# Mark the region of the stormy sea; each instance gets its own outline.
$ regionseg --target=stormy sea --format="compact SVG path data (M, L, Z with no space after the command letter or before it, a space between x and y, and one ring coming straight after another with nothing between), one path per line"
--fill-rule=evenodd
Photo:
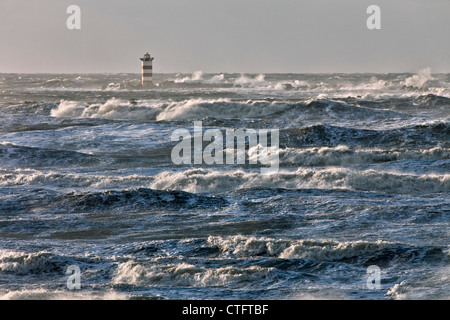
M199 71L192 74L153 74L154 87L142 88L139 74L0 74L0 299L375 299L450 299L450 127L450 74L433 74L429 68L413 74L210 74ZM171 138L176 129L194 132L194 122L201 122L203 130L279 130L278 171L261 174L262 163L250 163L251 149L246 148L246 163L174 163L173 151L179 142ZM69 287L73 279L78 280L79 287Z

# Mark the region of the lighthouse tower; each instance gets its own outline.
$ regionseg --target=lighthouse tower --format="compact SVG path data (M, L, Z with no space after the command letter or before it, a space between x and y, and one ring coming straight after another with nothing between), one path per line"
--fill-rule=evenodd
M153 85L152 80L152 62L154 58L149 55L151 54L147 53L146 53L143 58L139 58L142 62L142 86L145 87L151 86Z

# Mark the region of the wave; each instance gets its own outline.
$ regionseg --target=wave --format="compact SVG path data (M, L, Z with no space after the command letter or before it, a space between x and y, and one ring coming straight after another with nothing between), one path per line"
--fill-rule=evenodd
M113 74L103 75L87 74L81 75L76 74L72 75L56 76L48 77L50 76L36 77L32 76L29 80L28 86L35 89L55 91L64 90L72 91L87 90L103 90L107 91L126 90L133 90L140 89L141 80L133 74Z
M17 115L3 114L0 118L0 132L16 132L39 131L48 131L74 127L92 127L110 123L110 120L102 119L78 118L58 118L36 115L32 118L27 115Z
M0 289L0 300L124 300L128 299L128 295L119 292L111 291L102 292L92 291L87 292L85 291L54 290L40 288L41 289L26 289L10 291L11 290L5 291Z
M191 77L187 76L182 78L181 79L177 78L173 81L176 83L181 83L194 82L202 80L203 72L201 71L197 71L193 73Z
M241 76L234 81L234 84L238 86L253 86L258 84L265 83L265 75L263 74L259 74L254 77L254 78L244 75L246 74L241 74Z
M285 147L324 146L335 146L342 145L368 147L382 146L387 147L439 146L441 144L445 147L450 135L450 129L447 121L432 121L432 122L395 129L378 130L360 129L351 128L327 125L317 125L309 127L302 127L285 129L280 131L280 146Z
M168 121L193 120L206 118L229 119L265 119L269 120L280 119L299 121L320 120L330 121L337 120L359 121L368 120L404 119L407 115L387 110L376 110L331 100L312 100L293 102L257 100L238 101L227 99L206 100L201 98L178 101L144 100L130 101L113 98L103 103L88 104L80 102L62 100L57 107L52 109L50 113L52 117L100 118L118 120L145 120Z
M27 114L46 115L50 115L51 110L58 106L58 102L46 102L38 103L31 101L25 101L24 103L11 105L2 107L1 110L2 113L13 114Z
M392 286L386 293L387 297L398 300L450 300L450 277L449 279L450 270L448 264L442 267L428 268L421 272L414 273L408 277Z
M115 275L112 282L116 284L139 285L178 286L201 287L232 285L240 286L244 283L248 284L255 283L271 275L272 268L265 268L257 266L243 267L230 266L214 268L194 265L189 263L167 264L162 264L156 265L140 262L130 260L130 261L119 264Z
M33 170L1 170L0 175L0 185L4 187L17 186L42 186L57 187L65 189L84 188L94 188L108 190L128 188L132 189L149 188L154 190L181 191L192 193L221 193L236 190L257 188L314 189L339 189L393 193L424 193L422 194L448 192L450 188L450 175L433 173L428 174L402 173L392 171L386 172L375 169L360 170L348 168L326 167L321 169L309 168L300 168L294 171L288 171L282 170L277 173L266 175L260 175L258 171L244 171L240 169L229 171L218 171L202 169L191 169L183 171L164 171L154 176L145 176L133 175L120 177L116 176L80 174L68 174L53 172L41 172ZM153 196L158 199L154 191L144 189L139 191L119 191L119 195L112 191L107 191L111 194L92 194L84 196L91 201L112 201L112 199L139 199L148 203ZM190 198L185 203L195 200ZM79 196L73 197L80 200Z
M416 114L428 114L440 118L447 118L450 114L450 98L432 94L427 94L423 95L406 97L369 100L350 98L341 99L347 103L356 104L368 108L389 110L405 114L415 113Z
M242 74L238 77L230 76L225 77L224 73L206 76L202 71L197 71L189 75L185 75L177 74L174 80L166 80L157 84L157 86L161 88L168 87L176 87L180 88L199 87L197 88L206 87L252 87L269 84L265 81L265 74L259 74L254 76Z
M419 71L418 74L413 75L405 79L402 83L403 85L407 87L411 87L420 89L424 88L424 87L428 81L433 80L433 77L431 73L431 68L428 67Z
M349 96L371 98L409 96L414 96L421 93L428 93L448 96L449 91L448 78L443 74L432 74L430 68L426 68L415 74L264 74L224 73L208 74L201 71L197 71L191 74L155 74L155 86L151 91L177 88L182 89L225 88L238 92L246 91L258 94L270 92L274 94L300 94L304 96L327 98L325 97L344 98ZM147 90L142 90L140 74L104 74L30 75L18 75L10 74L3 77L0 87L7 89L23 89L43 92L48 91L87 92L92 91L133 92L138 94Z
M46 171L42 171L34 169L0 169L0 186L8 187L13 186L45 186L56 187L64 189L72 189L88 187L98 189L111 189L141 186L146 186L152 181L152 177L133 175L120 176L118 175L97 175L77 173L65 173L52 170Z
M174 104L168 105L155 119L159 121L166 120L166 121L177 120L190 120L201 119L209 117L214 118L228 119L245 118L264 118L268 116L288 109L292 107L291 105L282 103L270 103L262 101L232 102L228 99L224 99L208 101L199 99L195 100L189 100Z
M335 120L362 121L374 121L392 119L404 119L408 117L404 114L400 113L383 109L385 108L375 109L366 108L355 104L350 104L340 101L321 99L308 99L305 104L300 104L294 105L292 109L286 115L291 119L300 119L305 121L314 120L337 121Z
M162 256L148 260L140 259L134 259L119 263L115 272L112 282L117 285L160 286L166 287L179 286L200 287L221 286L232 287L237 286L241 289L249 289L253 284L261 286L261 280L265 283L275 283L289 275L301 281L306 277L315 278L313 274L320 275L336 268L351 273L357 268L357 273L374 264L384 268L391 267L406 263L410 265L425 263L429 265L443 265L448 259L448 255L441 246L417 246L400 243L381 241L350 241L340 242L332 240L299 240L277 239L265 237L235 235L233 236L210 236L200 245L204 252L215 252L212 256L202 256L203 259L190 260L191 255L187 252L183 255L186 259L177 263L173 259L165 260ZM205 259L213 259L214 263L203 263ZM229 262L223 266L223 261Z
M293 148L280 149L279 153L280 159L280 166L345 166L359 164L364 165L396 161L410 160L423 161L431 161L450 160L450 150L439 146L423 149L413 150L415 149L400 149L354 148L344 145L339 145L335 147L318 147L297 149Z
M79 213L80 212L112 212L116 210L119 212L127 211L158 210L162 209L167 210L171 209L175 210L193 208L218 208L228 206L228 201L219 196L198 195L176 190L172 191L158 190L154 190L146 188L132 188L128 189L97 191L72 191L65 193L59 193L44 189L36 189L30 194L17 195L4 200L0 204L0 212L10 213L49 212Z
M442 175L421 175L389 173L372 170L354 170L342 168L329 168L317 170L301 168L295 171L281 171L277 174L263 175L256 173L250 173L239 170L226 172L220 171L209 171L202 169L193 169L181 172L163 172L155 176L151 185L151 189L172 190L181 190L194 193L225 192L242 189L261 188L268 188L303 189L307 188L328 189L342 189L403 194L414 193L441 193L450 191L450 175L446 174Z
M88 166L98 164L100 160L95 156L73 151L59 150L43 148L20 146L8 143L0 143L0 160L2 167L16 167L20 168L41 167L50 167L71 166L75 165L80 166Z
M433 107L450 107L450 98L436 95L432 94L429 94L425 95L421 95L418 97L413 99L412 103L415 105L423 108L424 107L430 108Z
M72 260L68 258L44 251L32 253L28 253L4 250L0 250L0 273L12 273L21 276L26 276L32 274L47 274L55 273L57 274L65 272L64 267L70 265Z
M50 114L54 117L94 118L99 118L115 120L137 120L148 119L153 120L160 111L157 107L155 109L150 105L137 105L131 101L127 101L119 99L113 98L103 103L87 104L82 102L61 100L57 108L52 109Z
M253 117L263 117L290 107L290 105L252 101L244 102L233 102L227 99L209 100L198 99L186 100L177 102L171 101L166 102L156 101L140 101L136 104L128 101L113 98L102 104L94 104L88 105L84 103L72 101L62 101L58 106L51 111L51 115L55 117L96 118L101 118L121 120L156 120L161 121L202 119L206 117L228 118Z
M231 88L243 88L260 90L283 91L308 92L316 96L327 97L330 93L340 97L352 96L377 97L397 95L399 94L406 95L419 92L442 93L446 91L447 82L441 83L437 82L433 83L436 78L431 72L431 68L425 68L416 74L386 75L345 75L341 76L337 75L331 77L326 75L321 75L265 74L218 74L214 75L206 74L201 71L197 71L190 75L176 75L175 79L171 80L164 80L156 85L162 88L167 87L190 88L194 88L211 87L214 83L214 87Z
M414 74L405 74L397 75L393 74L383 75L364 74L354 75L308 75L278 74L227 74L207 75L200 71L196 72L191 75L178 76L173 80L165 80L157 84L160 88L218 88L247 89L252 92L288 93L306 94L311 97L324 98L330 97L339 98L345 98L349 96L362 98L413 97L419 93L442 94L448 93L448 81L437 75L432 75L429 67Z
M316 263L325 262L341 262L359 265L369 265L374 264L382 266L408 262L417 262L442 263L449 258L444 248L436 246L417 247L405 244L388 242L379 240L371 242L367 241L355 241L339 242L331 240L283 240L268 238L249 236L238 235L234 236L223 237L209 236L208 243L211 247L216 247L220 250L222 258L259 257L272 257L282 259L305 259L315 261Z
M220 197L197 195L181 191L174 191L154 190L146 188L137 188L139 189L121 190L111 190L99 192L69 193L55 198L54 201L58 204L55 206L59 208L63 207L73 211L80 211L82 212L96 210L111 210L119 207L122 211L125 207L129 210L141 210L164 207L173 208L181 207L185 208L204 207L216 207L227 206L227 201Z

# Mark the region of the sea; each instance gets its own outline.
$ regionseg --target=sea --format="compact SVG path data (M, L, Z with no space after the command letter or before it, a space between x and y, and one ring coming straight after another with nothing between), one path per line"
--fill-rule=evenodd
M154 87L142 88L140 74L0 74L0 299L94 299L291 300L323 299L342 300L450 300L450 74L437 74L426 68L415 73L359 74L265 74L231 73L153 74ZM201 123L203 132L212 129L225 134L229 129L249 131L278 130L278 170L262 174L263 162L251 163L247 147L245 163L174 163L173 150L182 141L173 139L173 133L178 129L194 133L194 122Z

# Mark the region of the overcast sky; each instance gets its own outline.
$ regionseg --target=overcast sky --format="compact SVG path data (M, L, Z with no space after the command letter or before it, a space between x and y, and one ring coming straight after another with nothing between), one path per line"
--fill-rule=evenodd
M326 72L415 72L428 66L435 72L450 72L450 0L214 0L35 0L0 0L0 72L44 72L55 73L140 72L140 58L147 50L154 57L154 73L203 71L212 73L221 72L266 73L275 72L307 73ZM81 7L81 30L68 30L66 9L71 3ZM381 30L368 30L366 9L371 3L381 7Z

